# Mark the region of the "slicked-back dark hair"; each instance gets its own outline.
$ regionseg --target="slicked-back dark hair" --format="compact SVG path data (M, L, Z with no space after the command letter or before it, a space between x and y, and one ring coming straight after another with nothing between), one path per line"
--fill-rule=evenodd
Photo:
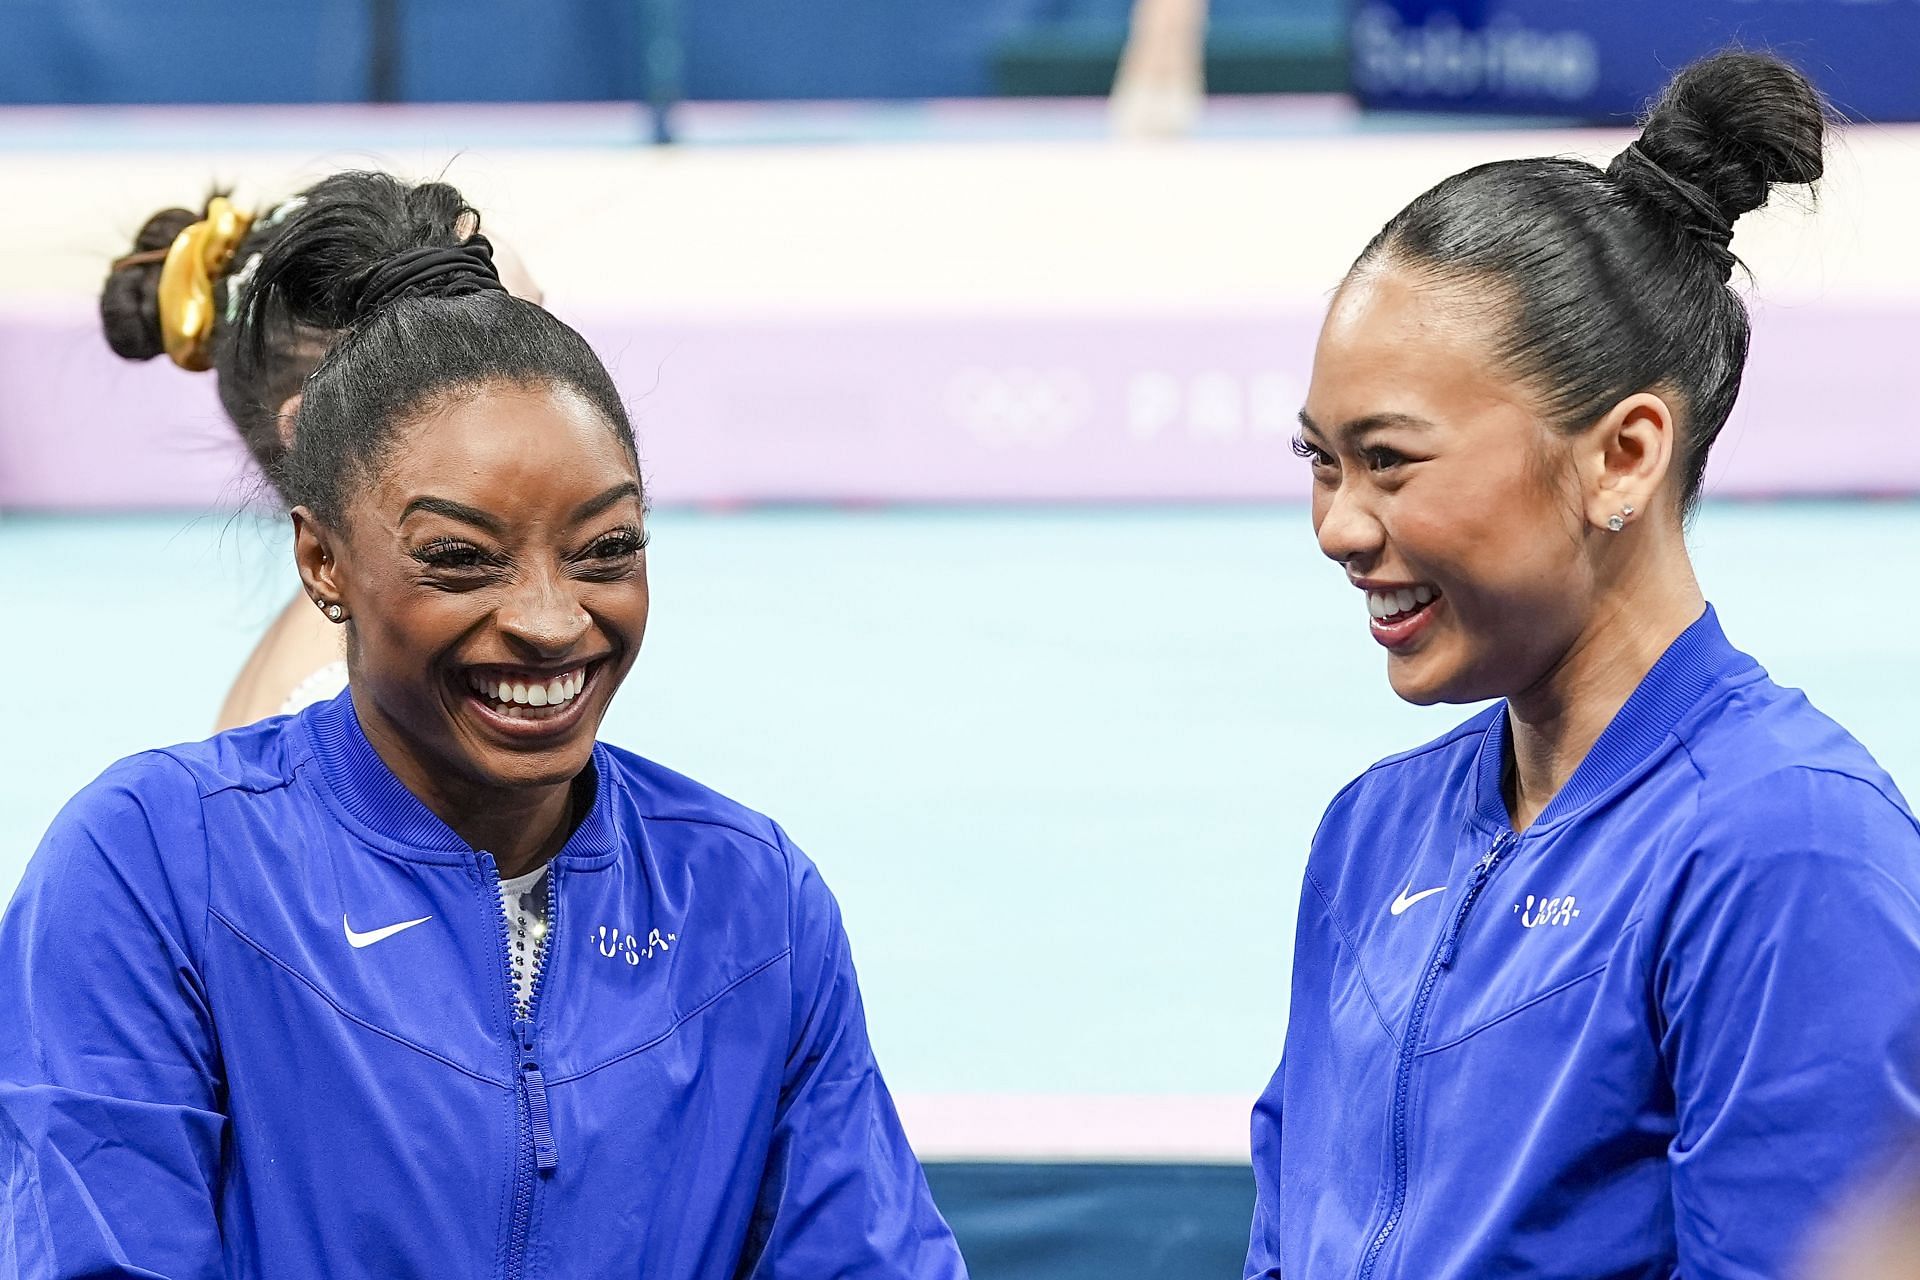
M1603 171L1578 159L1544 158L1497 162L1457 173L1421 195L1387 223L1362 252L1349 275L1382 265L1406 266L1444 279L1494 285L1507 308L1496 351L1503 366L1541 395L1555 429L1569 434L1588 428L1629 394L1659 390L1678 400L1681 512L1696 505L1708 454L1736 399L1748 351L1749 319L1743 300L1729 283L1737 261L1729 245L1735 219L1764 205L1774 183L1811 184L1822 174L1826 115L1819 94L1797 70L1772 55L1730 50L1693 63L1680 72L1644 119L1641 136Z
M538 305L511 296L500 285L475 213L452 187L439 182L410 187L385 173L352 172L333 175L308 191L305 204L289 218L259 263L236 329L239 361L269 359L280 317L297 316L338 336L304 383L291 446L268 474L290 505L309 507L325 522L339 524L356 488L378 474L403 427L437 404L492 384L558 387L579 394L598 411L631 457L636 453L629 417L606 367L579 334ZM411 202L432 226L458 227L462 235L423 245L416 228L390 216L396 199ZM438 255L452 263L423 271L396 290L394 265L465 245L459 252Z

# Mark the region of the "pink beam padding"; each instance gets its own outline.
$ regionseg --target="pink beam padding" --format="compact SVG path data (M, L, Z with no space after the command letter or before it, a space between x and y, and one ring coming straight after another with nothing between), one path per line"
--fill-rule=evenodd
M1306 474L1287 448L1308 377L1321 303L1254 312L1014 315L804 314L692 318L606 311L569 313L607 359L632 407L655 500L671 504L790 502L1261 501L1303 498ZM0 508L85 509L230 506L252 489L207 377L184 374L161 361L130 366L107 353L91 314L77 309L0 314ZM1739 406L1715 455L1710 492L1724 496L1920 493L1920 434L1912 430L1910 363L1920 351L1920 309L1824 303L1757 310L1753 356Z

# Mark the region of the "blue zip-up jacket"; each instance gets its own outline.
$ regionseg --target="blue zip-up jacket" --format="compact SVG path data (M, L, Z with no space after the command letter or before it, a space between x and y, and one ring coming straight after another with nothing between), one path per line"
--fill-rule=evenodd
M345 695L306 713L120 762L69 804L46 836L0 926L0 1004L13 1031L0 1039L0 1275L31 1277L545 1277L668 1280L958 1280L966 1271L903 1134L873 1058L838 908L813 867L774 823L656 765L603 745L595 747L596 801L550 869L549 948L529 1021L514 1020L497 872L407 791L372 750Z
M1335 798L1314 840L1301 900L1284 1059L1253 1116L1258 1199L1246 1275L1294 1280L1448 1280L1471 1277L1775 1280L1789 1274L1807 1229L1920 1108L1920 834L1902 796L1857 741L1727 642L1711 609L1669 648L1537 821L1516 837L1501 795L1508 717L1498 705L1433 743L1375 766Z

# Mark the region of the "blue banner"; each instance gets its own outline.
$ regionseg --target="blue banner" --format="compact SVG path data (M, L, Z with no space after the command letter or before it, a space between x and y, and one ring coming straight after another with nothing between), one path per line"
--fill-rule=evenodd
M611 0L310 0L294 5L240 0L0 0L0 103L149 103L618 100L647 98L656 88L704 99L943 97L991 93L993 50L1010 31L1069 18L1109 23L1117 48L1130 0ZM1219 0L1230 9L1282 5L1294 0Z
M1376 108L1516 113L1619 122L1635 117L1680 65L1730 45L1775 52L1802 68L1849 119L1883 121L1920 119L1920 0L1359 0L1351 33L1354 89L1365 105Z

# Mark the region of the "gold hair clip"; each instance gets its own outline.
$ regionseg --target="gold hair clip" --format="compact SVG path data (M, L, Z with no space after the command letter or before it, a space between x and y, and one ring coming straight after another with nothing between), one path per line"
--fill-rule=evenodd
M204 218L181 231L167 251L158 286L158 306L163 344L168 355L180 368L201 372L211 367L211 342L215 321L214 284L245 238L254 219L221 195L210 199Z

